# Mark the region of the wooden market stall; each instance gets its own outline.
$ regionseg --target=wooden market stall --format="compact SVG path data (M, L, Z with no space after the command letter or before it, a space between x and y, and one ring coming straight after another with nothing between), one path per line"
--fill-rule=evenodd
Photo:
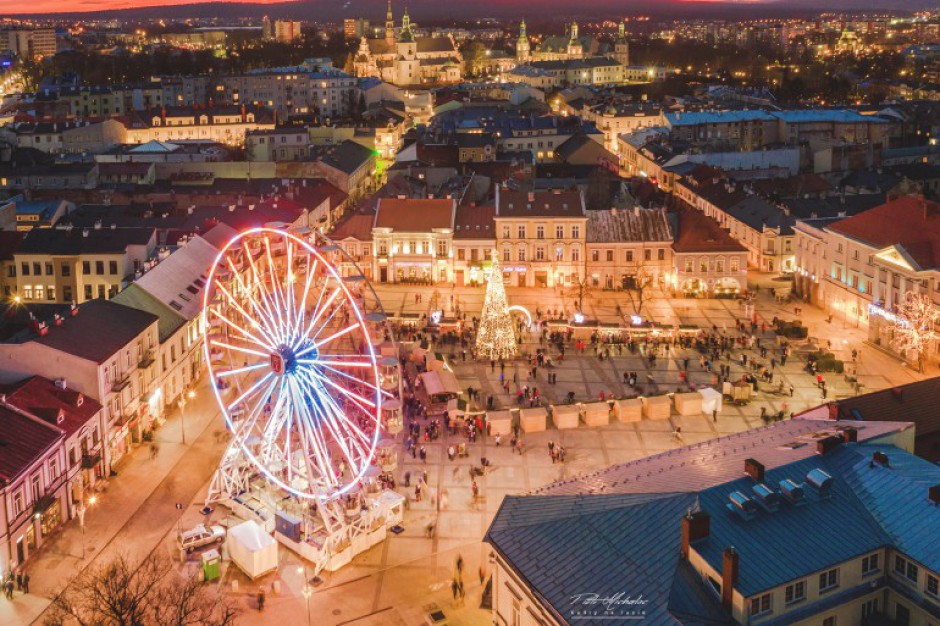
M511 435L513 419L512 414L509 410L501 410L499 411L491 411L487 412L487 422L490 436L501 435L507 436Z
M560 429L570 429L577 428L579 424L581 408L581 404L568 404L564 405L552 405L552 418L555 428Z
M653 396L641 398L643 405L643 414L647 419L656 420L664 420L669 419L671 412L671 404L670 400L666 395L660 396Z
M615 400L613 408L615 417L621 422L634 422L641 421L643 412L642 401L638 398L622 399Z
M677 413L681 416L685 416L698 415L702 413L702 404L703 398L701 394L697 392L692 392L688 393L676 393L673 398Z
M542 432L546 430L547 426L547 412L545 408L541 407L536 407L532 408L526 408L520 409L520 422L521 428L525 433Z
M583 411L583 418L586 425L590 427L608 425L610 421L610 415L611 411L610 404L606 401L585 403L582 405Z

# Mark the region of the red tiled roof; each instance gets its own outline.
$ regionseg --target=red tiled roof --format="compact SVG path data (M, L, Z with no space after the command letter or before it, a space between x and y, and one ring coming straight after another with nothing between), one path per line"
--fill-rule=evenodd
M676 252L684 253L701 252L746 252L746 248L735 240L713 219L694 209L686 209L678 213L678 227L673 248Z
M454 239L495 239L495 227L494 223L495 205L470 206L462 205L457 208Z
M77 431L96 415L103 408L97 401L74 390L57 388L54 382L40 376L34 376L25 380L7 387L6 400L8 404L38 417L57 426L68 436ZM62 422L56 421L61 411Z
M928 201L919 196L904 196L835 223L829 229L878 248L900 245L922 269L940 267L940 204Z
M450 199L402 199L384 198L379 200L375 222L375 226L381 228L390 228L402 232L427 233L434 229L453 228L454 223L455 201Z
M352 238L361 241L371 241L372 237L372 229L375 216L374 212L370 211L352 213L342 218L335 226L333 230L329 233L329 237L335 241L341 241L348 238Z
M21 414L14 410L5 406L0 406L0 483L10 482L27 470L43 456L64 437L63 431L57 427Z

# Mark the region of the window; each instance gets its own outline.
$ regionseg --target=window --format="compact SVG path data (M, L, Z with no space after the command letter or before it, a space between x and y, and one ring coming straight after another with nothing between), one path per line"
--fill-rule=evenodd
M503 253L503 261L506 262L510 262L511 260L511 250L508 248L504 248Z
M611 262L614 260L614 254L613 250L607 250L606 253L606 261Z
M525 247L521 246L520 246L518 250L518 254L517 255L518 261L523 262L526 260L526 251Z
M83 260L82 265L83 274L88 275L91 273L91 268L90 261L84 261Z
M820 593L836 588L838 585L838 569L833 569L819 574L819 589Z
M18 516L24 511L24 506L23 495L21 491L17 491L14 495L13 500L14 515Z
M517 229L517 234L519 239L525 239L526 237L526 227L523 225L519 225Z
M70 264L66 263L62 263L61 266L61 275L64 277L70 277L71 273L71 268Z
M706 260L700 260L700 265L699 263L700 271L704 273L708 272L708 261Z
M737 258L734 258L730 260L730 270L733 274L734 273L738 272L739 268L739 263Z
M33 262L33 268L32 266L33 275L38 276L42 275L42 264L39 262Z
M631 250L627 250L626 253L626 262L628 263L632 263L633 261L633 251Z
M836 626L836 617L834 616L828 616L830 617L826 617L823 621L823 626Z
M560 244L555 247L555 261L564 261L564 245Z
M579 262L580 260L580 252L579 248L575 246L576 247L572 247L571 252L571 261L574 262Z
M118 273L118 263L115 261L109 261L109 273L112 275L117 275Z
M929 595L936 597L940 597L940 580L935 576L927 574L926 591Z
M806 581L800 581L787 586L785 590L785 602L787 605L803 601L806 597Z
M690 273L693 271L693 262L690 258L685 261L685 272Z
M98 275L104 275L104 262L102 261L96 261L95 264L95 273Z
M35 285L34 295L35 299L39 300L43 300L45 296L44 289L44 285Z
M557 225L556 228L556 239L560 239L564 238L564 226L562 225Z
M571 238L576 239L580 238L580 226L578 225L573 225L571 228Z
M916 583L918 579L918 568L915 564L900 556L895 557L894 571L911 582Z
M645 249L644 252L644 260L647 261L651 261L652 257L652 251L649 249Z
M438 241L437 250L437 256L443 257L447 256L448 252L447 245L447 241Z
M29 274L29 264L25 262L24 261L21 265L21 275L26 276L30 275Z
M878 599L874 598L863 603L862 606L862 619L866 618L878 612Z
M56 294L55 287L53 286L49 286L47 290L47 296L49 300L53 300L53 302L56 298Z
M57 479L59 474L58 462L57 458L54 457L50 459L49 468L50 476L52 480Z
M862 574L867 575L879 571L879 554L873 554L862 558Z
M457 250L457 259L461 261L465 261L465 249L461 248L460 248L458 249Z
M510 238L510 228L508 225L504 225L502 229L502 235L504 239L506 239Z
M23 298L28 299L26 300L32 299L33 295L32 286L30 285L25 285L23 288L22 292Z
M767 614L771 612L772 606L771 601L772 597L770 593L768 593L751 599L750 610L750 616L757 616Z
M538 246L536 249L536 260L539 261L544 261L545 259L545 250L544 246Z
M720 273L724 272L724 261L720 259L715 261L715 272Z
M599 260L599 251L597 250L592 250L592 262L598 262Z
M536 227L536 238L539 239L544 239L545 230L544 226L540 225Z
M46 264L45 262L45 273L48 277L49 276L53 275L54 271L53 269L53 265L51 262L47 262Z
M93 298L93 287L90 285L85 285L84 288L84 298L85 300L89 300Z
M657 258L660 262L661 261L665 260L665 250L661 248L657 250Z
M510 626L521 626L521 601L517 598L512 598L512 606L510 620Z

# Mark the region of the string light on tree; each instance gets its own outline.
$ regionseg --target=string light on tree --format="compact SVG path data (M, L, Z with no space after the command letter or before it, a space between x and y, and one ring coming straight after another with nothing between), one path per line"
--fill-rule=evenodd
M916 364L919 370L923 369L923 359L929 348L939 336L936 330L936 326L940 321L940 310L927 295L908 292L904 301L901 305L893 328L894 334L894 343L897 350L905 356L911 363Z
M517 347L512 318L509 311L501 267L495 250L492 256L493 262L489 278L479 327L476 340L476 352L479 357L497 360L510 358L516 354Z

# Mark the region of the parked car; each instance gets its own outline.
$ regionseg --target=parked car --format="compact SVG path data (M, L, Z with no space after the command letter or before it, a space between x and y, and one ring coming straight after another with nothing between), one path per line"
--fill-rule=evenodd
M207 527L201 524L188 531L182 532L177 536L177 544L180 549L189 552L201 547L215 543L220 542L225 538L226 532L222 526L214 525Z

